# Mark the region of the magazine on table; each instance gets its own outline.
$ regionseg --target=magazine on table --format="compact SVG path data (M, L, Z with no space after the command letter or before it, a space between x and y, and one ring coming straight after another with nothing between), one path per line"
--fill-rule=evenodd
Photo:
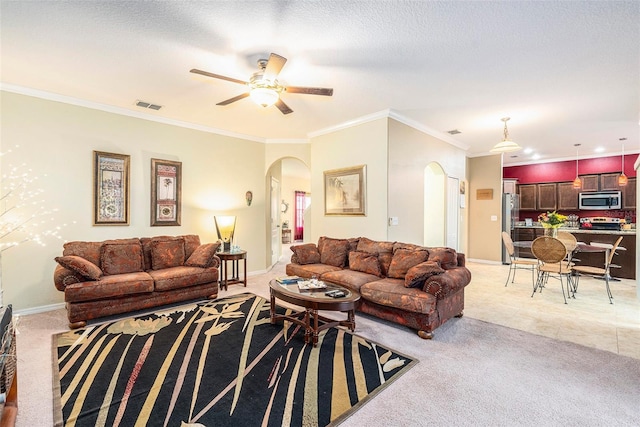
M281 284L294 284L303 279L297 276L284 276L282 277L276 278L276 281Z

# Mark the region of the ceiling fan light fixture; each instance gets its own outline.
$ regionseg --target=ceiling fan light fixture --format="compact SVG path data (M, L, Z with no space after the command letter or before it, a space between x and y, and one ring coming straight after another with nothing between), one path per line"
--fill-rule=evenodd
M277 91L273 89L264 87L258 87L251 89L250 94L251 99L257 104L266 107L270 106L277 102L279 98L279 95Z
M504 122L503 136L503 140L495 145L490 151L498 153L511 152L518 151L522 149L518 144L510 139L508 132L507 125L507 121L511 119L509 117L505 117L500 120Z

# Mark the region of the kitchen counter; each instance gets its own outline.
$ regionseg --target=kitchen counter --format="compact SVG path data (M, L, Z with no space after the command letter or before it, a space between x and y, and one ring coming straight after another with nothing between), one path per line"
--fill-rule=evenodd
M573 233L603 234L623 235L636 236L636 229L624 230L601 230L587 229L583 229L572 227L560 227L559 230L566 231ZM515 226L516 229L544 230L544 227L537 225L531 226Z

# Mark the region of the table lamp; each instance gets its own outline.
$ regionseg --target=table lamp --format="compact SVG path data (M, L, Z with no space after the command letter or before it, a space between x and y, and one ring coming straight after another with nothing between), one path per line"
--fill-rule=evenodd
M235 228L236 220L236 216L214 216L215 223L218 237L223 243L223 252L229 252L231 248L231 243L233 239Z

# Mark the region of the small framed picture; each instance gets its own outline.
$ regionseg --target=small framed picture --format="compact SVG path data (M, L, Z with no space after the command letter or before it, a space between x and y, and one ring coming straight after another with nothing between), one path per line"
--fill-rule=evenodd
M93 225L129 225L129 185L130 155L117 154L98 151L94 151L94 206Z
M156 159L151 159L151 226L181 226L181 175L182 163L180 162Z

